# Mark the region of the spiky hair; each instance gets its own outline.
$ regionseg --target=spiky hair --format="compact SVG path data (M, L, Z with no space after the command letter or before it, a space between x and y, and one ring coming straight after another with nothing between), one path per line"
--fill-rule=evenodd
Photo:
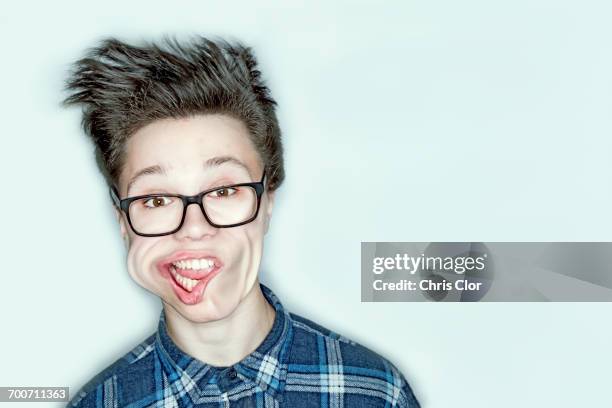
M182 118L198 114L223 113L243 121L249 131L250 137L266 168L269 189L275 190L284 180L283 150L280 130L275 112L276 103L263 81L252 49L239 42L231 43L222 39L211 40L202 36L196 36L184 43L165 35L160 43L148 42L141 46L131 45L112 37L105 38L95 47L88 49L84 57L75 62L65 83L65 90L70 94L62 101L64 106L80 104L82 108L82 126L85 133L94 142L96 161L109 186L117 186L125 158L125 148L129 137L140 128L156 120L170 118Z

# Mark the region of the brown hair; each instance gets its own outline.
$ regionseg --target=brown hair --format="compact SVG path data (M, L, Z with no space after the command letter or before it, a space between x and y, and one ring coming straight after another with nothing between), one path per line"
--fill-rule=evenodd
M251 48L238 42L232 43L225 40L210 40L200 35L184 43L165 36L160 44L151 42L141 46L130 45L113 37L102 40L98 46L88 50L85 57L75 62L64 89L71 94L62 102L65 106L82 104L82 129L94 141L96 161L109 186L117 186L123 165L126 143L130 135L142 127L158 119L186 117L197 114L223 113L244 121L252 140L263 161L266 170L269 190L276 190L284 179L283 149L280 130L275 112L276 103L263 81Z

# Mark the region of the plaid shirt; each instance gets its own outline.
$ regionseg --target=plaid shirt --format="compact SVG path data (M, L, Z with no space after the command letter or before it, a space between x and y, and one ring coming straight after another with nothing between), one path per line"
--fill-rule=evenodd
M255 351L231 367L216 367L204 363L181 351L168 335L163 309L160 315L158 330L135 348L90 380L73 398L67 406L106 408L131 407L291 407L295 408L310 407L388 407L421 408L407 381L394 365L374 352L302 317L286 311L274 293L261 283L264 296L277 312L271 331Z

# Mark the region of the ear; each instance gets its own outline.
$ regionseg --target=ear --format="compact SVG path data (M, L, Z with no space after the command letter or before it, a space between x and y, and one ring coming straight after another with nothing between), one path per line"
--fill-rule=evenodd
M267 206L265 214L265 226L264 235L268 232L272 215L272 212L274 203L275 195L275 191L270 191L268 190L264 193L267 194Z
M129 236L127 231L127 227L125 217L123 217L123 214L117 207L113 206L114 211L118 222L120 226L120 230L121 236L125 243L127 244L129 241Z

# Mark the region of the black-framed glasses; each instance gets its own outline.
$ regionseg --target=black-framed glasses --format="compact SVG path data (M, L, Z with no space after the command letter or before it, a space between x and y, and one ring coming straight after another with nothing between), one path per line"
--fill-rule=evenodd
M266 174L264 169L261 181L220 186L209 189L192 196L165 193L142 195L120 199L115 186L110 189L111 198L116 206L126 214L131 229L138 235L148 237L170 235L180 230L184 222L187 208L191 204L198 204L207 222L212 226L218 228L226 228L239 226L252 222L258 215L262 195L265 189L264 182Z

